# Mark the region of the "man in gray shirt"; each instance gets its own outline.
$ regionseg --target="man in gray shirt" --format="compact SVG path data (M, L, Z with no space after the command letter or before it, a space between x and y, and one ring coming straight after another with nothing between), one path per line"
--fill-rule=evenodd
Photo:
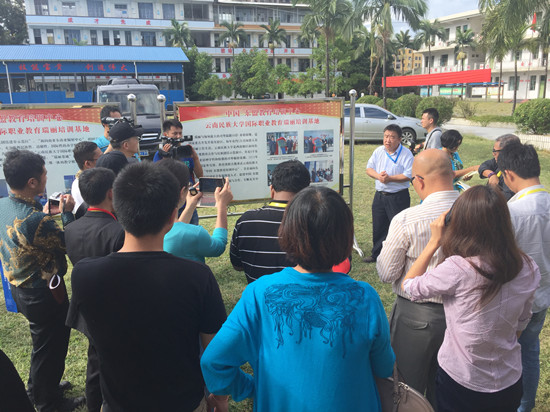
M422 143L416 146L415 153L419 152L423 149L427 149L431 148L442 149L441 140L442 130L438 127L439 115L437 109L433 108L428 108L423 111L421 119L421 125L426 129L428 133L425 142Z

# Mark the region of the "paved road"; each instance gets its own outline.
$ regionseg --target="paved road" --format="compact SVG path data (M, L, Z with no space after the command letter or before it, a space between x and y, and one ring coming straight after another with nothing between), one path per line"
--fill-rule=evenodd
M515 126L505 127L484 127L477 125L468 125L461 123L455 123L451 122L444 124L443 129L454 129L458 130L461 134L473 134L489 140L495 140L499 136L509 133L517 134Z

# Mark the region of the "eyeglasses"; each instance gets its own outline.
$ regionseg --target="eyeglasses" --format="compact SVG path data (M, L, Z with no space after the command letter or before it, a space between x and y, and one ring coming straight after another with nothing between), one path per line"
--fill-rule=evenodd
M492 151L493 153L497 153L501 151L502 150L497 150L493 148Z
M410 181L411 183L413 182L415 178L420 178L418 179L424 180L424 177L423 177L419 175L416 175L412 176L412 177Z

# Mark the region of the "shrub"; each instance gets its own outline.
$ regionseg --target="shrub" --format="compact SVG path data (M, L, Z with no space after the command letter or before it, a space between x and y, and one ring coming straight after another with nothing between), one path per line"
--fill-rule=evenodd
M444 97L438 96L434 96L428 97L422 99L417 106L415 114L417 118L421 118L423 111L428 108L434 108L438 110L439 114L439 120L438 125L441 125L447 122L451 119L453 112L455 101L449 99Z
M458 110L458 111L462 116L462 117L466 119L470 119L471 117L475 116L478 104L477 103L473 103L463 100L459 100L456 105Z
M356 103L376 104L381 100L379 97L371 95L366 95L357 99Z
M550 99L535 99L521 104L517 107L513 116L514 121L520 130L526 132L531 132L535 134L543 134L550 133Z
M393 109L396 101L395 99L387 98L386 99L386 109L393 112ZM383 107L383 99L381 99L377 104L378 106Z
M479 123L482 127L486 127L490 123L498 122L505 123L513 123L513 118L512 116L490 115L482 115L478 116L473 116L468 119L470 120Z
M417 106L422 99L420 96L410 93L412 94L407 94L400 97L396 100L393 106L393 112L398 115L402 116L406 116L415 117L416 109Z

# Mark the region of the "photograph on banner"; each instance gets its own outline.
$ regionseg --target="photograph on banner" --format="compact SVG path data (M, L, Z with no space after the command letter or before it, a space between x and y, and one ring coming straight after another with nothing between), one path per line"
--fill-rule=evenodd
M69 192L75 176L79 169L74 159L73 152L74 146L80 141L91 141L103 135L104 129L100 122L100 115L101 105L87 105L83 107L77 107L73 105L53 104L38 105L4 106L0 107L0 153L4 154L11 149L30 150L43 156L48 174L46 189L43 199L47 199L47 193L62 192ZM0 196L6 196L8 190L1 167L4 159L2 154L0 160Z
M310 173L311 179L311 183L323 183L327 182L329 183L334 181L334 163L332 159L330 160L317 160L307 161L304 163L306 167Z
M328 152L332 152L334 147L334 130L309 130L304 132L304 153L313 153Z
M267 132L267 154L271 156L276 155L298 154L298 131L292 131L290 132Z
M273 170L278 163L293 159L310 163L311 171L315 171L314 183L336 188L339 180L333 176L339 175L339 141L342 128L343 98L304 100L197 102L176 103L176 112L183 125L183 134L193 136L193 146L200 160L205 177L226 176L230 179L234 200L239 201L266 199L270 196L269 187ZM309 153L305 151L306 136L311 139L313 147ZM319 151L314 150L316 143Z

